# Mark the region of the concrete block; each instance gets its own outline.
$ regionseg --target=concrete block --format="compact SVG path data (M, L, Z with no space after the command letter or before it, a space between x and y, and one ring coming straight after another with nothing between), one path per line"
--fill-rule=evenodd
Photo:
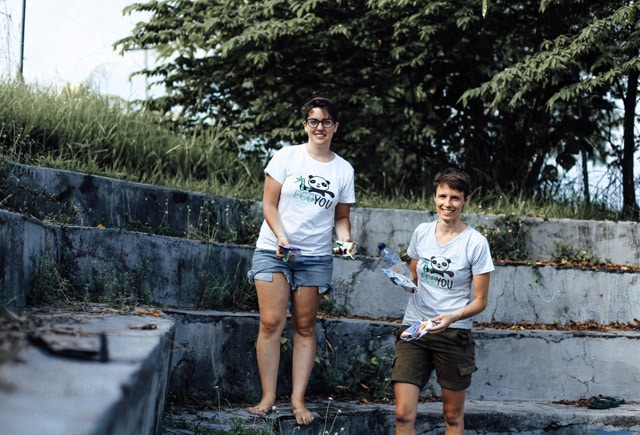
M57 328L70 328L80 333L72 340L81 341L80 346L91 347L89 334L106 333L110 359L106 362L78 360L51 355L30 345L19 353L20 363L0 365L0 378L4 387L0 391L0 427L5 435L76 434L156 434L162 426L162 415L168 390L169 359L173 342L173 321L168 318L147 318L139 316L92 316L68 312L63 318L80 320L48 320ZM154 323L156 330L130 329L144 323Z
M640 401L640 391L636 387L640 372L637 355L640 351L640 334L636 332L617 331L608 333L591 332L531 330L512 331L485 328L474 330L477 370L467 394L469 400L547 402L585 398L600 394L622 396L629 402ZM259 398L260 388L253 344L257 335L257 314L173 310L168 312L176 319L176 345L172 362L172 392L215 400L237 399L244 392L242 399L250 403ZM314 367L309 386L310 393L314 391L314 385L321 385L326 393L327 385L341 385L335 377L341 374L352 380L362 375L356 371L377 367L378 388L392 388L389 379L394 350L394 332L399 324L390 322L375 322L356 319L320 319L316 330L319 362ZM282 364L279 375L280 394L287 394L290 387L290 366ZM439 395L439 389L433 376L426 389ZM291 350L282 352L282 360L290 360ZM376 388L371 382L369 388Z

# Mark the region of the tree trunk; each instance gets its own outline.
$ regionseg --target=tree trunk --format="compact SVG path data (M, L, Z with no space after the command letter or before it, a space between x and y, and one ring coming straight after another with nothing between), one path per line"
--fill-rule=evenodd
M627 93L624 99L623 143L622 170L623 204L622 214L623 218L629 219L637 221L639 217L639 212L638 205L636 201L634 179L634 155L635 149L634 132L636 101L638 90L638 81L639 73L635 70L631 70L628 77Z

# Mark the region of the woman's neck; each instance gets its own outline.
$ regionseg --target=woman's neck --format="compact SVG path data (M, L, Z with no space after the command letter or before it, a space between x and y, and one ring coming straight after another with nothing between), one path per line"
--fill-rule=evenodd
M329 146L323 147L315 146L311 143L306 143L306 149L309 155L314 159L321 162L329 162L333 160L335 154L331 150Z
M467 227L467 224L463 221L459 219L454 221L444 221L440 219L436 220L435 234L436 238L439 243L445 244L454 239Z

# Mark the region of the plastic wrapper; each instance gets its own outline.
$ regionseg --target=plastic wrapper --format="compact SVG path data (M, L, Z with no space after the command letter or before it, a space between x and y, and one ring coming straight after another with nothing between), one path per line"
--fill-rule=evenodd
M400 338L405 341L410 341L421 338L423 336L428 333L428 328L431 328L436 325L429 319L423 319L422 321L417 321L404 331L401 333Z
M333 250L333 254L339 255L353 259L355 254L357 253L357 242L352 242L336 241Z
M280 250L283 254L284 252L284 257L282 258L283 262L285 262L294 261L297 256L301 254L301 249L290 245L291 246L284 246L280 244L279 245Z
M402 274L396 272L390 269L381 269L393 283L401 287L407 291L411 292L415 292L417 287L412 280L408 277Z

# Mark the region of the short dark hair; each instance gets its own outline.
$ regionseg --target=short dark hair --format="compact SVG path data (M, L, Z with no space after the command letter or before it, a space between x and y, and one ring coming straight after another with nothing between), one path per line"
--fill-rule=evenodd
M326 98L320 97L314 97L302 106L301 111L304 119L306 120L310 111L314 108L319 108L328 112L330 117L334 122L338 122L339 113L339 109L337 104Z
M438 187L442 184L446 184L451 188L463 192L465 199L471 194L471 185L470 176L466 173L456 168L448 168L438 173L437 173L433 181L433 190L435 195Z

